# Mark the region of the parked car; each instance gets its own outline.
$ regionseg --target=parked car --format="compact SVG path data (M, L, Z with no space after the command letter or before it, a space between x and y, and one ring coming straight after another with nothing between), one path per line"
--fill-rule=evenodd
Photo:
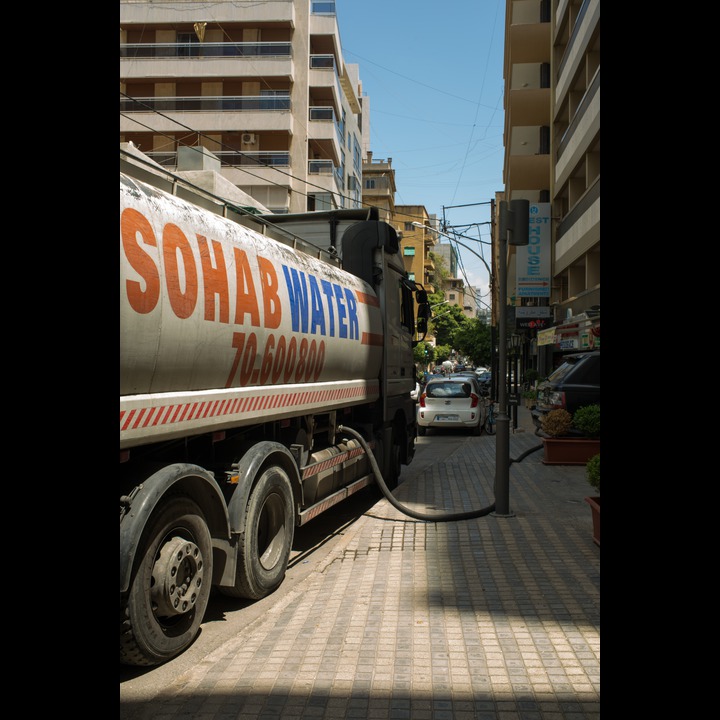
M477 375L477 379L481 387L489 391L491 387L492 375L490 371L485 371Z
M420 396L417 408L417 421L418 435L424 436L428 428L465 429L470 430L475 436L482 432L484 406L481 400L481 391L476 379L465 375L429 380Z
M600 350L596 350L570 354L564 357L562 364L549 375L547 379L538 383L536 407L531 410L533 422L537 429L541 427L543 417L552 410L561 408L572 414L580 407L600 402Z

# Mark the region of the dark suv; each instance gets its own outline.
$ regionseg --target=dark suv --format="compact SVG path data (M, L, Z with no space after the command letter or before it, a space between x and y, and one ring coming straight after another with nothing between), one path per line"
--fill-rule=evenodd
M564 357L563 363L538 385L537 405L531 412L535 426L540 429L543 416L553 409L562 408L572 414L580 407L600 402L600 350L570 354Z

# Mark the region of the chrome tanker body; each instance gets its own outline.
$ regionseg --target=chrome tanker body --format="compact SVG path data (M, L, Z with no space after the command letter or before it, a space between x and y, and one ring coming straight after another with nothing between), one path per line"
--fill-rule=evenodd
M285 576L295 529L376 480L364 445L338 430L343 425L360 433L373 453L388 488L396 487L401 466L413 459L415 430L413 343L423 319L415 320L415 299L424 313L426 294L406 276L393 227L380 221L363 219L357 211L281 216L292 233L267 226L271 216L241 223L121 172L120 235L120 598L120 661L132 665L156 665L179 655L197 636L213 586L233 598L260 599L278 588Z

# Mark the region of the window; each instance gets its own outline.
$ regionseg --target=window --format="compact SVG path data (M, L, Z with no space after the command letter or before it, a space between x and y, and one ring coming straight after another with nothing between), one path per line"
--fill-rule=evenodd
M364 187L367 189L374 189L375 187L375 179L365 179L364 182Z
M333 210L332 196L330 193L317 193L308 195L307 202L307 211Z
M449 296L449 300L455 300L456 298L455 294L454 293L450 293Z
M200 47L198 38L195 33L177 33L177 42L178 46L177 51L179 57L199 56L200 52Z
M415 231L415 227L414 227L412 222L405 222L404 225L404 230L406 231L413 232Z
M404 256L414 256L415 254L415 247L405 247L404 246L403 251Z

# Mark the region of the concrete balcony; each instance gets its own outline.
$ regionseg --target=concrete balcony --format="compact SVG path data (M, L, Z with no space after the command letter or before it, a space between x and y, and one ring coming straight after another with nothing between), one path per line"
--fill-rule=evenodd
M308 122L308 138L312 147L319 148L319 154L325 158L332 158L334 165L339 165L341 157L341 147L338 138L337 127L335 121L324 121L314 120Z
M551 40L551 31L550 18L543 17L543 5L541 0L516 0L512 4L510 25L505 42L508 49L508 58L511 66L517 63L538 62L550 62Z
M194 2L166 2L159 5L146 1L120 0L120 27L135 25L168 24L172 26L183 23L189 23L191 27L195 22L204 21L220 24L237 23L237 7L235 3L214 3L211 10L211 17L203 17L204 13L198 10L198 4ZM293 0L266 0L261 3L243 3L243 24L271 23L275 26L295 28L295 9Z
M342 92L338 75L333 69L310 69L309 74L309 81L310 93L313 99L313 103L317 104L321 100L326 102L330 101L337 114L341 105Z
M200 112L175 112L162 115L153 114L152 128L155 133L176 133L178 129L178 122L181 126L190 127L199 132L210 133L237 131L255 133L266 131L282 131L292 135L294 126L292 111L273 112L261 111L231 112ZM120 115L120 133L136 132L147 122L148 112L127 112Z
M512 126L549 125L551 114L551 88L510 89L507 111L510 119L509 124Z
M228 180L239 187L251 185L270 184L288 186L287 168L282 168L283 172L279 172L271 167L266 167L254 165L249 165L246 167L234 167L222 166L222 175Z
M244 78L262 77L283 79L294 83L295 71L293 58L284 57L215 57L159 58L141 57L141 58L120 58L120 80L148 79L161 78L164 83L186 79Z

